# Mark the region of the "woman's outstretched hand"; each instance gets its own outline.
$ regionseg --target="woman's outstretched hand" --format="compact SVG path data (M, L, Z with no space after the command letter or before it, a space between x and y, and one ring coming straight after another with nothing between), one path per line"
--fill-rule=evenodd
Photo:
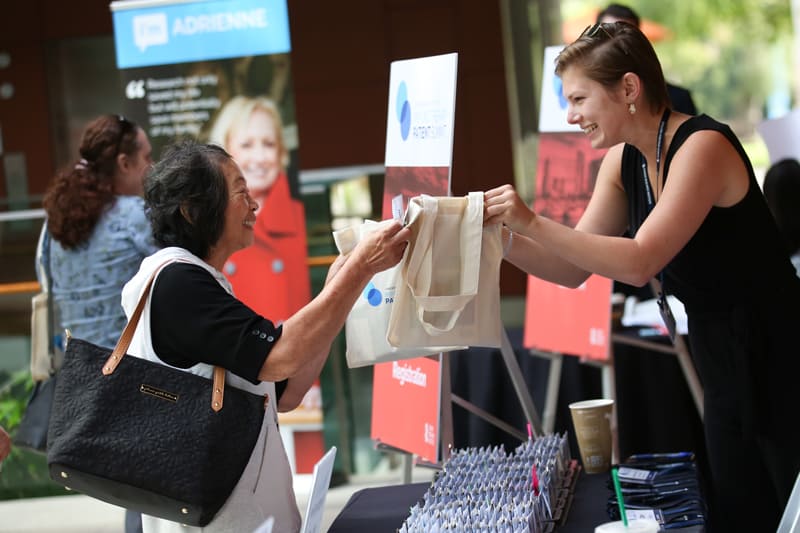
M525 233L525 230L536 216L521 199L515 190L511 185L504 185L490 190L484 193L484 224L502 223L513 231L520 233Z
M372 275L396 265L402 258L412 232L408 227L403 227L400 222L393 220L380 223L381 227L371 232L362 239L350 255L358 257L358 261L369 269Z

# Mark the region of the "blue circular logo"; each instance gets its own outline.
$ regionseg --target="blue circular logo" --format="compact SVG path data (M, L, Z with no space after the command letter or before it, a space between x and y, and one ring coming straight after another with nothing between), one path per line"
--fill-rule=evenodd
M399 84L396 105L396 113L400 126L400 130L401 136L404 141L407 140L410 131L411 115L411 111L410 104L407 97L407 93L408 93L406 84L404 81Z
M553 76L553 85L554 91L558 98L561 109L566 109L568 104L563 92L563 84L562 79L558 76Z
M368 302L371 306L376 307L380 305L383 299L381 292L376 288L372 282L369 282L363 293Z

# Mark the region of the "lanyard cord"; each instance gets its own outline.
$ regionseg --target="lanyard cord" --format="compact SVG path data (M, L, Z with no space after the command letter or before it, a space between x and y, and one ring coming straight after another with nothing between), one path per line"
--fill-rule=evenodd
M656 142L656 189L659 186L660 174L660 166L664 135L670 114L670 109L666 108L660 120ZM647 167L647 163L643 155L640 153L642 173L647 199L648 216L655 206L657 199L651 186ZM661 293L658 297L663 298L665 293L664 286L664 269L659 272L659 279L661 286ZM660 192L656 190L655 193Z
M666 108L661 118L658 131L656 143L656 188L659 184L661 156L662 151L664 134L670 113L670 109ZM646 161L640 152L643 179L647 196L648 210L648 215L654 207L657 199L655 196L650 184ZM655 192L658 193L657 189Z

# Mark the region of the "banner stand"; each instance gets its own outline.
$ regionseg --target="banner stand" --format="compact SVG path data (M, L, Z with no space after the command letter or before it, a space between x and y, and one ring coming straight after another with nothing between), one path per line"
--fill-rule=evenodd
M395 61L391 63L382 218L401 218L407 199L421 194L451 196L451 173L455 110L457 53ZM453 428L452 405L457 404L524 441L527 437L524 428L518 430L452 394L449 353L441 353L430 357L411 359L392 364L391 370L383 363L375 366L373 382L373 408L371 436L378 449L403 450L406 455L405 483L410 481L410 463L413 454L418 459L417 464L439 468L450 457L453 445ZM536 436L541 434L541 423L505 329L502 330L501 353L524 414Z

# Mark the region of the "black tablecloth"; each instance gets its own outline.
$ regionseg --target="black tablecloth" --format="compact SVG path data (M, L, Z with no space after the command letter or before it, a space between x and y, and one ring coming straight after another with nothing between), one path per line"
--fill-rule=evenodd
M402 525L412 506L420 501L431 483L420 483L364 489L353 494L328 531L330 533L395 533ZM582 472L577 483L573 501L565 524L557 529L557 533L582 533L591 532L595 526L609 520L605 511L606 503L609 493L606 487L607 474L588 475Z

